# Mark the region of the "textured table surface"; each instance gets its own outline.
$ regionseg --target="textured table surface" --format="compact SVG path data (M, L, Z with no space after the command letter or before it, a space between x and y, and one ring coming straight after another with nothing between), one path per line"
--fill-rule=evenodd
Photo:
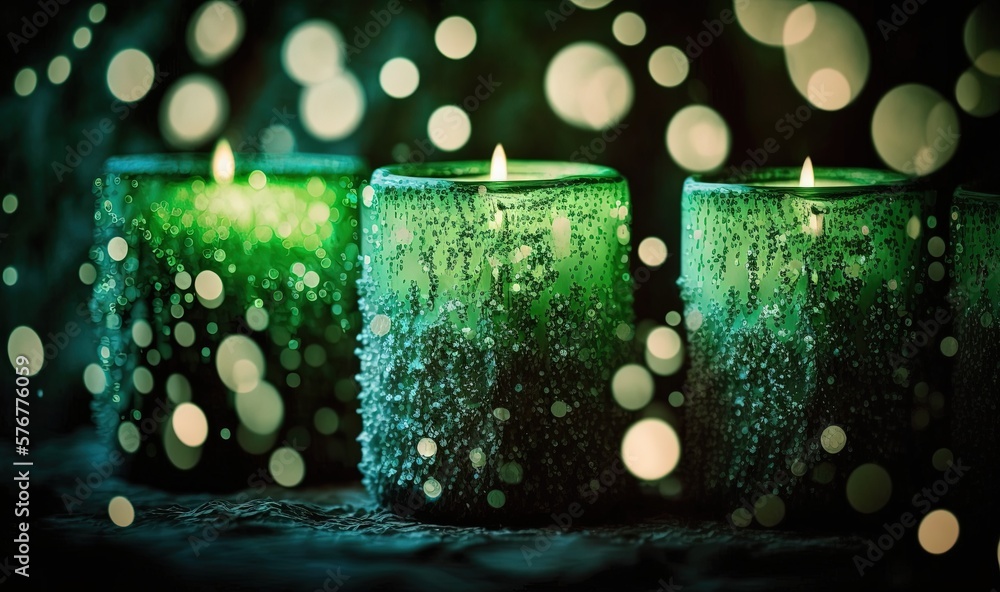
M87 436L79 435L49 444L32 455L32 541L31 583L49 590L54 583L91 581L118 589L125 583L136 589L207 590L267 589L284 590L433 590L542 590L557 587L622 590L787 590L924 589L935 584L961 584L953 589L990 590L998 567L992 563L993 576L974 576L964 557L955 556L941 563L917 549L913 532L860 577L852 557L864 553L867 539L881 532L847 535L755 530L736 531L725 523L685 518L680 508L662 508L612 523L573 525L565 529L556 524L526 529L493 529L423 524L376 509L359 486L301 490L270 489L218 496L170 493L124 482L115 475L94 479L90 462L107 458L107 453ZM107 518L108 501L119 494L128 497L137 512L133 525L120 529ZM74 491L89 475L93 489L87 496Z

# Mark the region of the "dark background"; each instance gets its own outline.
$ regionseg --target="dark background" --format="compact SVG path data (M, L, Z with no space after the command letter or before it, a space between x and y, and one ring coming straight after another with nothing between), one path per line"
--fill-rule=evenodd
M599 134L564 124L547 104L543 90L544 70L555 53L572 42L591 40L606 46L627 65L635 87L634 104L623 121L628 127L597 159L628 177L634 202L633 245L651 234L665 240L671 256L637 291L637 318L662 323L666 312L682 309L675 282L678 273L680 189L687 174L674 163L664 145L665 128L675 112L691 103L707 104L724 116L732 136L729 164L738 163L775 133L775 123L806 103L790 82L782 50L757 43L734 21L693 61L687 81L675 88L661 88L648 76L647 60L654 48L668 44L683 47L733 3L616 0L598 11L576 9L552 31L546 12L560 10L560 2L535 0L427 2L400 0L404 9L348 66L364 87L368 107L358 129L343 141L321 142L304 130L301 116L290 121L298 152L359 153L375 167L401 157L401 147L427 138L426 119L441 104L458 104L479 85L478 76L491 76L502 86L471 115L472 139L456 153L436 152L430 159L484 159L500 141L511 158L566 160ZM215 66L202 67L192 59L186 44L188 20L203 1L109 2L106 20L94 26L86 18L92 2L68 0L34 38L14 52L8 43L0 46L0 129L5 145L1 194L14 193L20 202L15 214L0 216L0 267L15 266L20 276L14 287L0 285L0 334L7 336L16 325L30 325L47 345L72 322L82 329L32 382L43 390L45 403L33 406L32 427L66 432L90 421L89 399L81 378L84 367L98 358L88 318L77 313L91 291L76 277L92 243L92 183L108 155L170 151L159 130L159 104L173 81L196 71L217 78L226 90L231 110L222 134L235 145L258 134L270 123L276 109L298 114L300 86L285 74L280 61L281 43L289 30L303 20L323 17L338 26L348 43L386 2L242 1L246 34L234 54ZM814 111L808 122L772 156L767 165L798 166L807 154L820 166L884 167L871 142L871 118L878 101L889 89L911 81L932 87L954 104L955 81L969 66L961 35L973 2L926 0L904 25L884 40L877 21L891 17L893 2L839 2L852 13L868 37L872 68L864 91L850 106L835 112ZM58 181L51 167L105 117L115 117L106 80L107 62L124 47L142 48L170 77L151 90L75 170ZM958 109L962 136L952 161L929 178L942 192L995 168L1000 118L973 118ZM476 25L478 40L472 55L457 61L444 58L433 45L435 24L456 13ZM400 54L412 59L420 70L420 87L403 101L387 97L378 84L378 70L385 61ZM636 47L623 46L612 37L611 20L626 9L639 13L647 21L647 37ZM20 30L21 18L40 10L36 1L17 1L1 5L5 33ZM50 58L61 53L72 57L72 74L64 84L53 86L44 75ZM36 90L26 98L12 93L14 75L25 66L40 74ZM77 51L70 42L74 29L90 25L94 36L89 48ZM682 386L683 374L661 379L656 394L660 401ZM215 137L197 150L211 151Z

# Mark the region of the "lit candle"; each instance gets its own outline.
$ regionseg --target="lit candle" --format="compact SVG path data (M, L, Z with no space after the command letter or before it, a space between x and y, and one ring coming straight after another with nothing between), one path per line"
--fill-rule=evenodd
M994 501L1000 484L1000 478L993 469L1000 454L1000 444L996 435L1000 429L1000 303L1000 193L996 185L981 183L960 187L955 193L950 215L951 240L949 257L953 282L950 294L954 316L951 332L940 341L939 348L945 356L954 357L952 414L953 454L964 465L988 468L978 471L970 470L959 493L980 507ZM944 244L933 245L932 255L940 255Z
M357 192L364 165L352 158L311 155L260 155L235 158L224 140L212 157L193 155L134 156L113 158L106 163L107 175L95 181L97 240L91 253L100 270L91 307L101 326L98 354L106 376L106 389L95 396L95 418L101 432L132 457L130 472L137 479L176 487L247 488L249 478L265 467L267 481L294 486L306 476L312 481L353 476L359 451L354 441L361 428L355 409L355 341L360 319L355 290L358 250Z
M613 466L628 415L615 405L608 386L614 371L626 361L631 334L632 298L628 270L630 206L626 180L609 168L586 164L506 160L499 148L493 163L462 162L391 166L377 170L362 197L362 308L364 316L361 357L362 469L367 487L382 504L394 510L445 520L505 521L567 508L569 503L593 501L581 488L607 502L625 481L621 474L610 490L597 479Z
M764 169L741 183L695 176L686 181L682 201L682 294L691 349L686 450L693 494L742 525L752 522L759 502L768 516L758 522L771 523L775 514L828 504L818 518L828 518L855 503L850 474L867 463L857 479L886 494L882 473L899 465L910 432L908 368L895 364L921 289L922 223L931 195L897 174L863 169L815 169L809 160L802 169Z

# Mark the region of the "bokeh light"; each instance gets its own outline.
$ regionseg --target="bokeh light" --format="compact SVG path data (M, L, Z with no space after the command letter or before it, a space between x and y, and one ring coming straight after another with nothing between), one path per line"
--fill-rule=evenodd
M103 393L107 384L107 376L104 370L98 364L92 363L85 368L83 376L84 385L91 394L98 395Z
M15 328L10 334L8 340L8 354L11 365L16 369L25 365L28 369L28 377L36 374L42 369L45 357L43 344L39 336L31 327L21 325ZM27 364L19 364L17 359L22 356L27 359Z
M769 528L776 526L784 519L786 510L785 502L779 496L771 494L764 494L754 502L754 518L763 526Z
M470 21L460 16L451 16L443 20L436 28L434 38L437 49L446 57L455 60L461 59L467 56L474 50L477 40L476 29Z
M89 27L79 27L74 33L72 40L74 47L81 50L89 46L92 40L92 33Z
M802 96L817 108L828 111L839 110L851 103L861 92L867 80L870 68L870 56L865 34L855 18L846 10L830 2L811 2L798 7L789 15L785 25L784 44L786 62L793 84Z
M921 546L926 552L933 554L943 554L950 550L957 542L960 529L957 517L951 512L945 509L938 509L930 512L923 518L918 528L918 539Z
M849 504L858 512L868 514L876 512L884 507L888 502L892 493L892 481L888 472L882 467L873 463L868 463L859 466L852 471L846 483L846 493Z
M265 369L265 363L263 353L258 345L248 337L241 335L232 335L225 338L220 344L217 351L216 364L217 371L223 383L231 390L237 393L248 393L257 387L264 375Z
M217 136L227 119L229 106L227 97L223 88L215 79L201 74L193 74L182 78L168 90L161 105L160 118L161 132L168 143L177 148L194 148Z
M192 388L189 379L180 373L173 373L168 378L166 382L166 391L169 400L176 405L191 401L192 397Z
M91 22L95 24L102 22L106 16L107 12L106 7L103 3L97 3L92 6L88 12L88 17Z
M783 40L785 24L788 17L795 9L805 3L803 0L756 0L748 1L734 0L734 6L735 14L738 22L745 32L752 38L761 43L771 46L784 46Z
M16 74L14 81L14 87L15 93L22 97L30 95L35 89L37 85L37 75L33 69L29 68L23 68Z
M108 505L108 513L110 518L114 524L120 527L128 527L133 523L135 516L134 508L130 501L125 496L115 496L110 501Z
M435 146L444 151L454 151L463 147L468 141L471 135L471 122L465 111L455 105L448 105L437 108L431 115L428 121L427 129L428 137Z
M260 381L253 389L244 393L237 393L236 400L236 406L237 414L242 424L251 431L259 435L267 435L276 431L284 420L284 406L282 398L276 388L266 381Z
M18 277L18 273L15 267L9 266L4 268L2 274L2 279L3 283L7 286L12 286L16 284Z
M17 209L19 201L16 195L10 193L5 195L2 201L2 209L4 213L9 214L13 214Z
M987 75L975 68L969 68L958 79L955 90L956 101L963 111L977 117L991 117L1000 111L1000 78Z
M167 421L163 437L163 449L168 459L174 467L180 470L189 470L196 466L201 459L202 451L202 447L192 447L185 444L180 440L174 429L173 422L173 417Z
M384 92L391 97L399 99L407 97L414 93L419 85L419 71L416 65L409 59L402 57L398 57L389 60L382 66L379 76L380 85Z
M69 58L63 55L59 55L52 59L49 64L47 71L48 78L51 83L57 85L61 84L67 80L71 72L72 67Z
M178 438L183 444L192 447L201 446L207 438L209 426L205 414L198 406L192 403L186 402L177 406L172 415L173 427Z
M91 285L96 281L97 271L94 265L88 262L81 264L78 270L78 276L81 282L85 285Z
M605 47L592 42L579 42L568 46L557 53L549 64L545 76L545 96L551 108L565 122L584 129L597 130L609 127L624 118L632 106L634 91L630 75L619 59Z
M336 432L340 423L340 417L334 409L327 407L322 407L315 412L314 419L314 425L318 433L325 435L330 435Z
M207 65L218 63L233 53L243 39L244 33L244 16L238 6L228 1L214 0L204 4L194 13L189 24L187 35L187 43L192 56L198 64Z
M648 62L648 69L653 80L662 87L675 87L683 83L689 74L690 62L686 54L678 48L673 46L663 46L653 51Z
M640 15L634 12L623 12L616 17L612 24L612 31L615 38L619 43L628 46L635 46L642 42L646 35L647 30L645 22Z
M637 364L627 364L617 370L612 379L612 393L615 400L622 408L629 410L639 410L646 406L652 399L655 387L653 377L647 369Z
M608 5L612 0L572 0L573 4L581 8L589 10L596 10Z
M344 59L343 50L344 43L341 34L329 21L314 19L299 24L289 32L284 41L281 55L284 69L291 78L300 84L309 85L320 83L331 79L341 71Z
M279 485L290 488L298 485L303 480L305 473L305 464L303 459L299 452L290 447L282 447L275 450L272 454L269 461L269 470L274 479Z
M872 123L872 136L876 150L884 162L893 169L909 174L926 175L937 170L950 160L958 146L960 134L957 112L937 91L925 86L916 84L906 84L892 89L881 99L874 113Z
M1000 0L986 0L976 7L970 14L966 22L964 30L964 42L967 53L974 66L984 73L994 77L1000 77Z
M845 431L839 426L833 425L824 429L820 439L822 448L827 452L833 454L839 453L846 447L847 441L847 437Z
M664 264L668 255L666 244L659 237L647 237L640 242L637 251L640 259L644 265L653 268L658 268Z
M155 79L154 64L147 54L137 49L129 48L118 52L110 61L107 71L107 81L108 87L113 96L122 101L131 103L141 100L151 89Z
M639 479L650 481L660 479L671 473L679 462L681 449L680 442L675 430L668 424L659 418L647 418L638 421L629 428L623 439L621 453L627 469Z
M708 172L721 166L728 156L730 148L730 134L729 129L722 117L711 108L700 105L693 105L684 108L677 112L669 123L666 134L666 143L668 151L675 162L684 169L694 172Z
M303 124L306 130L315 137L322 140L337 140L347 137L356 130L363 118L366 108L366 99L362 88L356 77L348 71L343 71L328 81L303 89L300 101L300 110L303 116Z

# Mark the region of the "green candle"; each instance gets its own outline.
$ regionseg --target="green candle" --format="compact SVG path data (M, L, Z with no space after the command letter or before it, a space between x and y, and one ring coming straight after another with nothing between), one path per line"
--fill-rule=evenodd
M959 188L955 193L950 216L951 234L950 255L952 286L950 297L954 314L952 333L939 342L943 355L954 357L952 414L953 452L955 458L972 467L985 467L981 471L970 470L968 487L963 483L962 492L982 503L992 502L997 494L999 481L994 467L1000 454L997 434L1000 429L1000 308L1000 193L995 185L972 184Z
M909 435L908 368L894 364L922 290L922 221L930 195L893 173L859 169L817 169L815 186L801 186L797 169L764 169L742 182L693 176L685 184L682 203L682 289L690 346L687 465L694 496L744 526L760 513L759 523L772 525L781 520L786 509L824 507L823 519L849 504L861 512L883 506L891 488L891 471L899 463Z
M507 180L490 180L489 162L465 162L391 166L377 170L362 196L362 307L364 318L361 353L363 470L366 485L382 504L397 511L442 520L502 521L566 510L570 503L614 497L597 479L614 466L627 415L614 403L608 386L613 374L627 359L632 319L632 295L628 271L630 205L626 181L610 168L585 164L511 161ZM625 481L620 475L612 490Z
M95 419L100 431L132 457L131 474L142 480L179 487L247 487L250 477L291 486L307 477L312 481L351 476L358 457L354 347L360 319L355 290L359 256L357 194L364 165L352 158L311 155L234 156L223 143L212 162L207 155L119 156L106 162L106 175L95 181L97 240L91 253L100 270L91 307L101 329L98 353L108 386L94 400Z

